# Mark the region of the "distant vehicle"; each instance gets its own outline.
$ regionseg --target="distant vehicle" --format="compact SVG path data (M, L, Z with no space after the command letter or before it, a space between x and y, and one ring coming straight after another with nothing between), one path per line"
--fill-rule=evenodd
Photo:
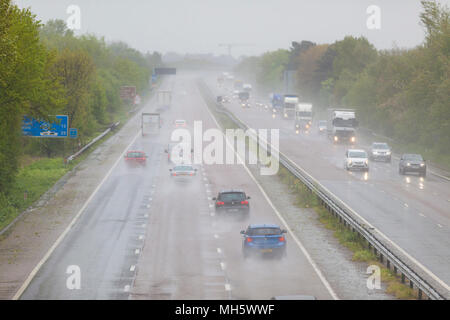
M235 80L234 83L233 87L236 91L237 90L241 91L243 88L243 81L239 80Z
M295 108L295 121L294 119L296 133L303 132L308 133L310 130L312 123L312 113L313 105L309 103L298 103Z
M249 92L249 94L252 90L252 85L247 83L243 84L243 91Z
M425 161L421 155L419 154L403 154L400 159L399 164L399 174L403 175L409 172L414 172L419 173L420 176L425 177L426 177L426 165Z
M248 216L250 210L250 206L249 201L250 197L246 195L244 191L240 190L224 190L219 192L218 196L212 199L215 200L215 209L216 213L221 214L225 213L230 214L242 214Z
M126 162L129 164L136 165L141 165L145 166L146 165L146 161L148 157L143 151L128 151L125 155L124 157Z
M161 90L157 92L157 104L159 109L169 108L171 106L172 98L172 92L167 90Z
M270 95L270 99L272 106L272 112L274 113L281 112L281 110L283 106L283 98L281 94L274 93Z
M327 133L328 137L332 139L334 143L349 143L354 144L356 141L356 129L358 125L356 118L356 114L354 109L337 109L329 108L328 110Z
M251 105L250 104L248 101L245 101L241 102L242 109L243 108L250 108Z
M289 94L287 94L283 96L283 115L284 119L293 118L295 114L295 109L299 102L299 99L297 95Z
M369 167L368 158L367 154L365 150L357 149L350 149L345 152L346 157L344 165L347 171L348 170L352 170L356 169L358 170L369 171Z
M186 127L187 123L186 124L186 120L181 120L181 119L179 120L175 120L174 123L175 127Z
M248 101L248 100L250 97L249 93L250 92L242 91L238 93L238 96L242 103L243 102Z
M321 133L322 134L326 132L327 128L327 121L325 120L320 120L318 121L318 125L319 133Z
M264 254L273 255L280 258L286 255L286 238L284 235L287 231L281 229L278 225L272 224L251 224L246 230L242 230L241 233L243 236L243 242L242 247L244 258L248 258L252 254Z
M381 160L387 162L391 162L391 150L388 144L383 142L375 142L371 144L370 153L370 159L373 160Z
M161 121L160 114L158 113L142 113L141 116L141 128L142 136L146 136L146 135L159 133L159 129L161 128Z
M196 176L197 170L191 165L178 165L171 169L169 169L169 170L171 174L171 177L182 177L180 178L192 177Z

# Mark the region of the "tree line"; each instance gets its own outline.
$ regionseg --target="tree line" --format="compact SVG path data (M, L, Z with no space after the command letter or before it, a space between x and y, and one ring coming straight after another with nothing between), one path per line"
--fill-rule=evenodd
M78 129L78 142L83 144L94 135L128 111L129 106L120 99L119 92L121 86L136 86L138 93L142 95L148 92L150 79L153 67L161 64L161 56L158 52L143 54L121 42L109 44L103 39L91 35L75 36L62 20L52 20L43 25L29 9L20 9L9 0L0 0L0 189L0 193L6 194L13 183L20 164L20 158L23 153L45 156L61 155L66 146L61 139L41 139L23 138L21 128L22 120L24 115L47 121L51 115L69 115L70 127Z
M435 155L444 155L447 162L450 158L450 9L434 1L421 1L422 9L420 20L425 32L424 43L412 49L377 50L366 38L348 36L331 44L318 45L310 41L293 42L291 48L268 52L260 56L246 58L237 66L236 71L244 75L254 75L257 87L264 92L282 92L283 73L287 70L294 70L296 75L296 86L301 97L312 102L321 110L332 106L356 108L361 125L392 138L406 145L412 144Z

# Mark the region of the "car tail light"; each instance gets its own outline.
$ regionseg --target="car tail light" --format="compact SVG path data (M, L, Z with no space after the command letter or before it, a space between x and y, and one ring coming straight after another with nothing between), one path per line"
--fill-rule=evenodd
M241 204L248 205L249 204L247 200L243 200L245 201L241 201Z
M223 203L225 202L219 201L215 203L217 204L216 205L220 206L225 204Z
M279 237L279 241L282 242L286 241L285 240L285 238L283 237Z
M251 242L254 240L252 238L248 237L246 239L247 242Z
M193 176L195 174L191 173L190 172L190 176Z
M172 173L172 176L176 176L177 174L176 173Z

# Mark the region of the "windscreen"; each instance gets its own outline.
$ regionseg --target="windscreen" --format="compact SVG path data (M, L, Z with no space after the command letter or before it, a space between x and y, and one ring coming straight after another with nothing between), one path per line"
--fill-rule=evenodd
M423 160L422 156L421 156L417 154L406 154L405 156L404 154L404 159L406 160L423 161Z
M367 156L366 152L360 151L351 151L353 152L349 152L349 157L352 158L367 158Z

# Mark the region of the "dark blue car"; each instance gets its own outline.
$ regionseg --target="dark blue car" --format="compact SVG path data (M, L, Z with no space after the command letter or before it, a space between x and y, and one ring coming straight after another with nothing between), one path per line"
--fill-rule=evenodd
M282 257L286 255L286 238L284 234L288 231L281 229L278 225L270 224L253 224L248 226L247 230L242 230L240 234L243 234L243 246L242 246L244 258L248 257L252 254L273 255L278 257Z

